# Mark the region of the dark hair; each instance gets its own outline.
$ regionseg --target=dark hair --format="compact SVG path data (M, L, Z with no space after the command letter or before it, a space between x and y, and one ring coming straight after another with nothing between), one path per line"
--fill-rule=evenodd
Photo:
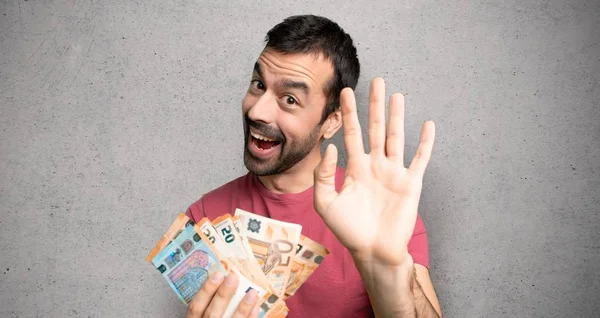
M326 18L313 15L300 15L289 17L271 29L266 36L266 48L271 48L282 53L298 53L321 54L333 63L334 75L324 89L327 97L327 102L322 116L321 123L325 121L329 115L338 109L340 104L340 93L343 88L348 87L355 89L357 84L360 72L360 65L352 39L338 24Z

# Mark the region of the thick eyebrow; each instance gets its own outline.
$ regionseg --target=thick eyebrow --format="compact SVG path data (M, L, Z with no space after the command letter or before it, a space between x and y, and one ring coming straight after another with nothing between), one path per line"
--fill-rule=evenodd
M302 91L305 95L309 95L310 93L310 89L308 85L304 82L300 81L296 81L289 79L283 79L277 83L277 86L284 88L291 89L298 89ZM257 61L254 65L254 71L260 78L264 78L263 73L263 71L261 66Z
M298 81L294 81L289 79L284 79L279 82L278 81L278 86L289 89L298 89L302 91L305 95L309 95L310 91L309 87L308 86L305 82Z
M257 61L254 66L254 72L258 74L259 76L259 77L263 78L264 77L263 74L262 69L259 63Z

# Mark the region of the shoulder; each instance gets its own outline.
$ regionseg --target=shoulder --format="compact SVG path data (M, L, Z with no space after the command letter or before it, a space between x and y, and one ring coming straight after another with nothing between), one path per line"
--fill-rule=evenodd
M247 193L252 183L251 176L249 173L239 177L219 187L204 194L196 201L189 206L187 210L186 215L196 222L202 218L207 217L211 218L211 216L207 215L207 211L224 211L230 204L231 198L236 197L242 193Z

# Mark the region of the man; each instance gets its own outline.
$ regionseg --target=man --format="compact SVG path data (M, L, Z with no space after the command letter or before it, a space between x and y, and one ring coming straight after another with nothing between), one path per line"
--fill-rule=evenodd
M304 234L327 247L330 253L305 284L287 302L290 317L366 317L375 315L381 317L433 317L442 316L428 270L428 252L425 228L417 212L424 172L430 157L435 132L433 121L424 124L417 153L408 169L403 166L404 134L403 130L404 104L402 94L395 94L390 98L389 123L386 135L384 82L379 77L372 82L369 107L369 132L370 154L365 153L353 94L359 75L359 64L351 38L334 22L318 16L294 16L285 20L268 32L266 46L255 64L249 88L242 103L245 138L244 163L250 173L207 193L189 207L187 214L196 221L204 217L211 219L239 208L276 219L302 224ZM237 286L239 280L232 273L225 277L218 275L211 277L190 303L187 317L221 317ZM321 159L321 142L330 138L342 127L348 156L347 169L337 167L337 149L330 144ZM239 305L234 317L256 316L252 309L257 301L256 292L250 291Z

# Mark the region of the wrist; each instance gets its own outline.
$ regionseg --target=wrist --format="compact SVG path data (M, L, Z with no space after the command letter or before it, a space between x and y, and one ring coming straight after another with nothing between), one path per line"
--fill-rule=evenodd
M385 260L377 259L378 258L353 257L354 263L358 270L364 278L375 280L380 280L376 278L394 277L404 282L404 278L412 277L414 270L414 262L411 256L409 254L400 262L395 262L391 263Z
M357 251L350 253L356 266L374 266L387 268L392 269L399 269L399 270L413 267L414 263L412 256L406 251L400 253L395 255L384 254L380 253L375 253L367 251Z
M355 258L354 261L364 283L371 303L377 316L395 316L398 314L403 317L413 317L415 311L413 294L415 271L412 257L409 254L402 262L392 264L383 262L379 259L359 258Z

